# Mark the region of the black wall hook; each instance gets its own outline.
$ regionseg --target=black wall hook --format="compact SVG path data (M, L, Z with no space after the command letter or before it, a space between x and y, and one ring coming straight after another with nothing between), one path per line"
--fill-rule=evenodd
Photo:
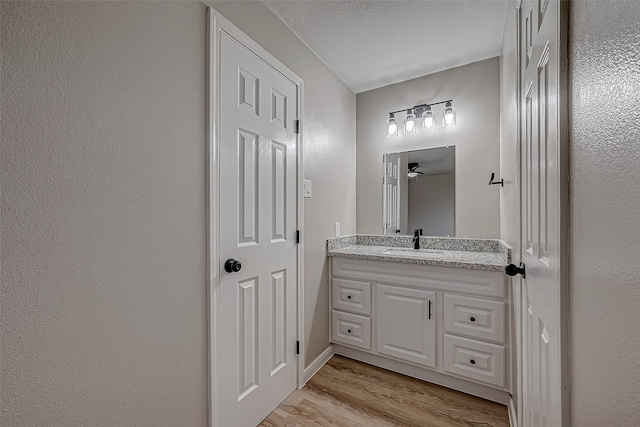
M504 180L502 179L499 181L495 181L494 183L495 173L492 173L491 176L490 180L488 185L498 185L498 184L502 186L503 188L504 184Z

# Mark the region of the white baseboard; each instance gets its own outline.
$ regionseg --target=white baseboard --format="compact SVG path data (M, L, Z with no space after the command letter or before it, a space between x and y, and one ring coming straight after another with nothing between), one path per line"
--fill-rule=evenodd
M304 369L304 375L303 382L302 386L308 382L311 377L316 374L319 369L334 355L333 345L330 345L327 349L320 354L309 366Z
M518 426L517 419L517 414L514 401L512 397L509 401L508 408L508 413L510 425L512 427L516 427Z

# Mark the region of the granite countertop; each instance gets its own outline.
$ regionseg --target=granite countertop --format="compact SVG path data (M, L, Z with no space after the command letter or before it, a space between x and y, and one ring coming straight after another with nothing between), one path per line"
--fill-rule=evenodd
M413 250L412 236L403 236L354 235L328 239L327 244L327 256L368 260L430 265L493 271L504 271L504 266L510 262L511 251L502 241L493 239L465 239L451 238L421 237L420 250Z

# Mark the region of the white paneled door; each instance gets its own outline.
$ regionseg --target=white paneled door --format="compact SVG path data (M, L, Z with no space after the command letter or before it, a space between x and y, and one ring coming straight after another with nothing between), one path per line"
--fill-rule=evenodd
M383 185L384 201L384 226L385 234L395 234L400 233L399 215L400 207L399 181L400 165L400 153L390 153L384 155L384 165L385 167Z
M298 117L297 86L270 64L226 33L221 31L219 41L218 87L219 213L219 251L220 275L218 295L217 355L217 404L216 425L222 427L252 427L257 425L295 389L297 379L296 350L297 306L297 250L296 235L297 213L297 150L296 121Z
M521 6L521 56L520 60L521 80L521 251L527 274L522 281L522 344L523 348L522 379L523 408L521 407L523 426L562 426L564 405L562 355L564 350L562 313L563 299L561 272L562 229L561 218L561 175L563 120L562 107L566 95L563 91L561 55L564 51L561 20L561 2L554 0L525 0Z

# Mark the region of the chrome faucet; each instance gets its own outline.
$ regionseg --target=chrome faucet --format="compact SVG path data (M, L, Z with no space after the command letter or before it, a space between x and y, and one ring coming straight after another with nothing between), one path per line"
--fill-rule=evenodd
M421 230L418 229L414 230L414 234L413 241L415 251L420 249L420 231Z

